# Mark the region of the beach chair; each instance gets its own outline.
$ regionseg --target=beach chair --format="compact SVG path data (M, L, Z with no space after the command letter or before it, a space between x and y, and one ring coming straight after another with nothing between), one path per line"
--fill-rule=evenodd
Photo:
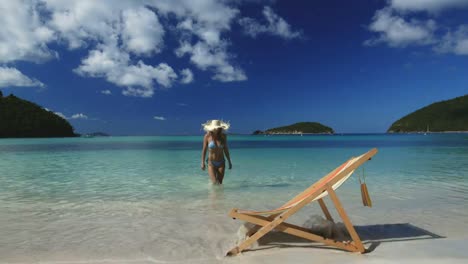
M229 216L235 219L239 219L256 225L250 231L247 239L232 249L226 254L229 256L235 255L246 249L253 243L274 229L286 233L309 240L322 243L326 245L336 247L347 251L364 253L365 249L359 237L336 194L335 190L351 176L355 169L370 159L377 153L377 149L375 148L362 155L357 157L353 157L325 176L279 208L268 211L255 211L243 210L235 208L230 211ZM352 240L345 242L337 241L311 233L308 229L284 222L291 216L308 204L314 201L318 202L326 218L333 222L333 219L322 198L329 195Z

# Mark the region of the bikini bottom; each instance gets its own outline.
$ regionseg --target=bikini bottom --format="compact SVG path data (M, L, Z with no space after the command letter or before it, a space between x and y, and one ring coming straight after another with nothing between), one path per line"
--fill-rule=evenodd
M216 168L218 168L224 166L225 162L224 158L223 160L217 161L212 161L214 160L209 161L209 165L214 166Z

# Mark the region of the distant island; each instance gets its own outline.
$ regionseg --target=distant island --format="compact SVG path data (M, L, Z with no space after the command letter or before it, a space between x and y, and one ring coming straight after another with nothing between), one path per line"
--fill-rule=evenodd
M387 132L390 133L415 133L438 132L468 132L468 95L464 95L450 100L442 101L431 104L405 116L392 124Z
M18 98L12 94L8 96L4 97L0 90L0 138L51 137L75 137L74 129L67 120L49 111L34 103Z
M271 135L272 134L333 134L334 130L331 128L317 122L300 122L291 125L273 128L265 130L266 131L257 130L252 134L254 135L267 134Z
M88 133L79 135L82 137L90 138L91 137L109 137L110 135L106 133L102 132L95 132L91 133Z

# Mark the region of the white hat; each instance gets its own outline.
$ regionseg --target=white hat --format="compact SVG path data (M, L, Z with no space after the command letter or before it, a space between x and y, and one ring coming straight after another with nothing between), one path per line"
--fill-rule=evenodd
M208 132L208 131L212 131L219 128L223 128L224 130L228 130L230 126L230 124L225 122L221 120L208 120L206 123L202 124L204 130Z

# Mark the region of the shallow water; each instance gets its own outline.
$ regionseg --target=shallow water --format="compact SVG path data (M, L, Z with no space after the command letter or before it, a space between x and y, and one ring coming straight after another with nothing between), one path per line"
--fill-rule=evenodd
M232 207L251 209L271 209L283 203L352 156L357 156L376 146L380 152L364 166L367 183L374 204L374 208L364 208L360 200L360 191L357 176L353 176L337 191L353 223L358 226L408 223L443 237L456 238L468 238L468 211L466 207L468 200L468 134L431 134L425 135L350 135L314 136L231 136L229 142L234 170L227 171L223 188L210 186L206 172L200 170L201 136L185 137L128 137L49 139L0 139L0 261L26 262L45 261L94 261L99 260L148 261L195 261L222 260L223 253L233 246L241 222L232 220L226 215ZM320 214L320 209L315 205L303 209L291 221L302 225L313 214Z

